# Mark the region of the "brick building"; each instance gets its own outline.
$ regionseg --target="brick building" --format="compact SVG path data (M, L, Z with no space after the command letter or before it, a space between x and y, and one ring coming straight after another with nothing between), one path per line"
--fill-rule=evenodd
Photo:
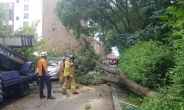
M59 55L59 54L64 53L70 53L77 52L80 46L78 41L69 33L58 19L55 12L54 13L54 8L56 4L59 0L43 0L43 4L42 19L42 38L48 40L49 49L53 52Z
M96 53L97 54L103 57L104 57L103 46L103 44L97 40L96 39L92 39L91 45Z

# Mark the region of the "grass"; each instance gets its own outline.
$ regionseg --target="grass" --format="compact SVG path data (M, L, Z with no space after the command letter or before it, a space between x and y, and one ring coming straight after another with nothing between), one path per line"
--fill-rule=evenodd
M138 106L140 106L142 104L143 100L143 99L131 93L126 93L125 96L127 101L132 104Z
M85 110L89 110L92 109L90 104L86 104L84 108Z

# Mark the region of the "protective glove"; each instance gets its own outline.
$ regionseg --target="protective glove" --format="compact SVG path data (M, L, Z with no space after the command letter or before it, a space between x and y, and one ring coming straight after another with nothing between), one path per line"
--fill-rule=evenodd
M51 76L52 75L48 74L48 78L51 78Z

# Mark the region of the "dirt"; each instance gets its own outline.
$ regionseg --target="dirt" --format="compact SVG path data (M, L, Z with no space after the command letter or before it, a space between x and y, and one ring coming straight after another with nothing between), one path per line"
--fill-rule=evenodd
M67 90L68 94L69 95L63 95L61 92L61 87L60 83L56 82L52 82L52 95L56 97L54 100L45 98L44 99L40 99L39 97L38 86L34 86L30 85L30 89L29 94L28 96L22 98L18 97L13 93L12 93L7 97L6 98L5 102L1 103L0 106L0 110L91 110L89 109L96 110L114 110L114 107L112 97L112 92L110 86L106 85L108 84L104 84L97 86L92 86L78 85L79 88L76 90L80 93L77 95L73 95L70 90L70 89ZM46 86L44 89L45 96L47 93Z

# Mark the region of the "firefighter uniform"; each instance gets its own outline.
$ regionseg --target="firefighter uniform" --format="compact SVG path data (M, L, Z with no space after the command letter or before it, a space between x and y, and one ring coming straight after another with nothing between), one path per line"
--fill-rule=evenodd
M60 76L62 76L64 72L64 68L65 66L64 61L61 61L60 63L60 67L59 72L60 70Z
M63 83L64 78L63 73L64 73L65 61L61 60L60 65L59 71L60 73L59 82Z
M70 85L72 93L74 94L78 94L78 92L76 90L76 84L74 76L74 67L72 59L71 60L68 56L65 61L64 75L63 73L65 80L64 78L64 83L62 89L62 93L65 94L66 94L66 90L69 85Z

